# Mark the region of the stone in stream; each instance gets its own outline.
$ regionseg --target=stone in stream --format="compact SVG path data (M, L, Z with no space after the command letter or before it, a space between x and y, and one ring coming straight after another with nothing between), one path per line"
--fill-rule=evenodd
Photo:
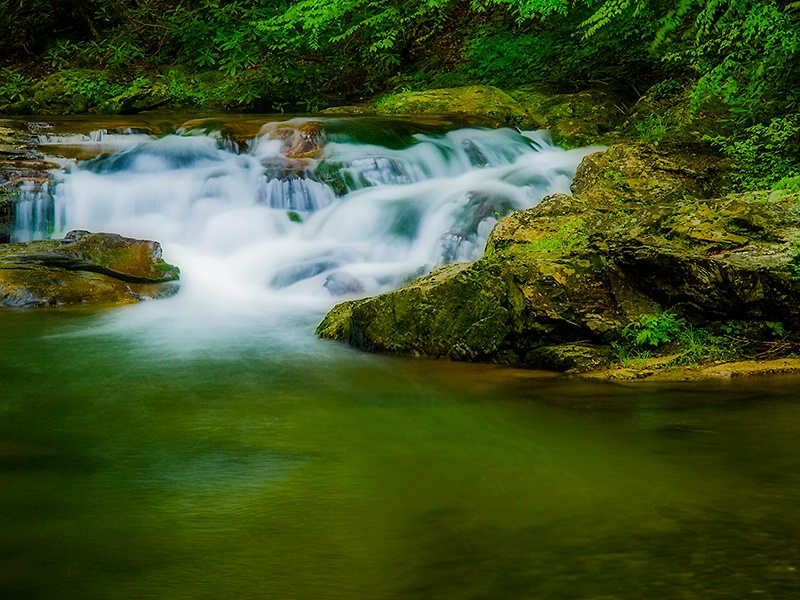
M141 300L168 297L177 292L178 268L165 262L161 256L161 247L157 242L127 238L113 233L92 233L84 231L71 231L63 239L13 243L0 245L0 308L53 307L80 304L125 304Z
M700 328L728 322L778 324L788 332L800 332L800 194L763 192L708 198L705 190L717 167L713 156L657 151L642 144L621 144L586 158L579 168L572 189L575 196L553 195L533 209L517 212L501 221L490 236L484 257L475 262L447 265L401 289L370 298L345 302L333 308L316 331L323 337L343 340L366 350L445 357L459 360L486 361L537 368L587 371L611 361L611 345L622 340L621 332L643 315L667 308Z

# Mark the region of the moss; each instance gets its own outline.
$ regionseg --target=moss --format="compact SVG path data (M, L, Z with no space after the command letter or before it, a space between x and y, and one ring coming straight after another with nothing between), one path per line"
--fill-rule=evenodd
M489 86L467 86L432 90L421 92L403 92L383 98L375 107L378 114L387 115L437 113L447 113L489 117L496 120L497 124L524 127L528 127L533 123L528 114L511 96L496 88Z

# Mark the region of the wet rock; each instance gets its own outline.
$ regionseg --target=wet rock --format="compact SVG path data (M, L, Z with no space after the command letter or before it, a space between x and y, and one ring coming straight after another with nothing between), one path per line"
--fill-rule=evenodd
M178 289L174 283L179 277L178 268L163 261L158 242L132 239L109 233L92 233L74 230L62 239L0 245L0 307L39 307L94 303L123 304L145 299L166 297L175 293Z
M272 139L278 139L284 142L281 149L281 154L287 159L311 159L319 157L324 147L325 135L321 122L304 119L293 119L285 122L275 122L269 123L262 128L260 135L266 135Z
M10 241L13 228L13 202L11 194L4 192L0 187L0 244L7 243Z
M751 193L707 199L707 182L715 177L716 160L709 156L658 153L637 144L625 144L586 158L580 167L573 186L574 196L554 195L533 209L517 212L499 222L489 239L484 257L476 262L446 266L399 290L373 298L342 303L333 309L317 329L322 337L344 340L366 350L427 355L571 371L597 370L610 358L609 345L621 341L623 328L655 310L670 309L699 327L729 322L780 322L788 333L800 331L800 194Z
M364 290L360 282L353 276L343 272L335 272L327 276L326 280L323 285L332 296L341 296L363 294Z

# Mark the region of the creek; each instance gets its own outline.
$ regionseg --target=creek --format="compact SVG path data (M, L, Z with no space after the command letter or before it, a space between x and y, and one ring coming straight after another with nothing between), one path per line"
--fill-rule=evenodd
M24 240L85 229L159 240L167 261L182 267L181 291L172 298L113 309L3 311L0 324L0 598L72 599L205 598L791 598L800 593L800 401L797 378L635 385L564 379L549 373L367 354L315 338L314 326L336 302L391 289L444 263L479 258L491 227L507 212L533 206L549 193L567 192L577 164L592 148L566 151L550 146L544 133L486 129L443 120L322 119L327 138L322 156L288 160L257 117L183 121L171 116L97 125L76 118L40 132L40 146L64 165L44 193L29 191L17 209L13 239Z

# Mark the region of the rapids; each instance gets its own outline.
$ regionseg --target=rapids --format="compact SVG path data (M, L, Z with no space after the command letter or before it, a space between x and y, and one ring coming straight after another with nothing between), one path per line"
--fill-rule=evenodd
M208 325L209 317L231 321L236 313L284 322L301 314L318 316L342 299L375 294L393 289L446 263L479 259L490 231L502 216L537 205L546 194L567 193L579 161L597 147L567 151L551 145L545 132L520 132L510 129L464 128L438 132L378 135L356 129L354 120L321 120L328 134L321 154L313 159L293 159L284 157L283 140L270 136L275 128L266 122L257 135L235 140L206 122L189 123L166 135L147 134L137 129L99 130L83 135L41 134L38 142L50 153L85 157L67 160L44 192L26 194L18 205L12 239L18 241L62 236L72 229L113 232L162 242L165 259L182 268L181 293L158 308L140 309L156 319L160 327ZM289 122L302 127L303 119Z

